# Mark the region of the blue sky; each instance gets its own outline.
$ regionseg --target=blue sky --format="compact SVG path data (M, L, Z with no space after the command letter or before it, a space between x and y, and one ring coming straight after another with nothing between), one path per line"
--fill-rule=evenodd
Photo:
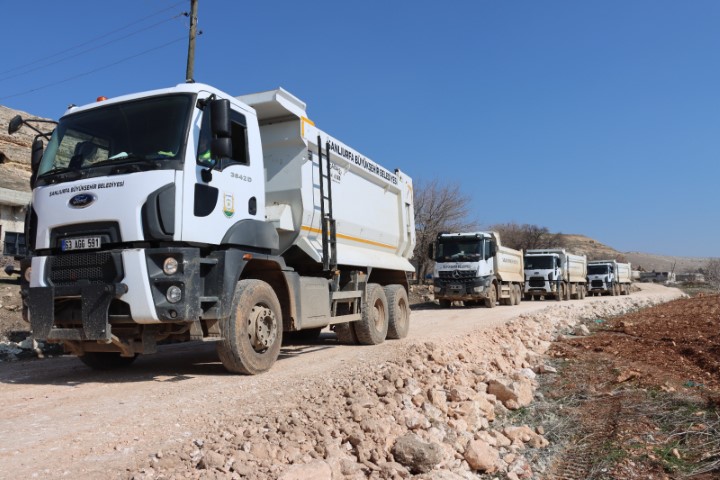
M484 225L509 222L538 224L556 232L585 234L620 250L684 256L720 256L720 2L647 0L545 1L421 1L307 2L199 0L199 36L196 50L195 79L236 95L283 87L308 103L308 114L319 127L388 168L400 168L417 180L439 179L458 183L471 198L474 219ZM189 9L190 0L44 1L3 3L3 49L0 59L0 104L57 119L69 104L87 104L100 95L111 96L173 85L185 81L188 19L175 16Z

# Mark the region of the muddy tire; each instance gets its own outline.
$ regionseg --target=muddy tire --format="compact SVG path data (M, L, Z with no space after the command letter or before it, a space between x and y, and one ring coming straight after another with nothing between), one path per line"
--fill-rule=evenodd
M239 281L234 292L231 314L220 322L222 339L216 346L221 362L229 372L253 375L262 373L270 369L277 359L282 342L283 330L281 307L276 295L268 283L259 280L250 279Z
M130 366L136 359L138 355L131 357L122 357L119 352L86 352L85 354L79 357L80 361L94 370L103 371L118 369Z
M521 287L518 285L514 285L515 298L515 302L514 305L518 305L520 304L522 300L522 296Z
M565 294L565 300L569 301L570 300L572 299L571 286L570 284L565 284L565 289L566 287Z
M561 283L557 285L557 291L555 297L556 301L562 301L564 296L564 284Z
M366 290L361 312L362 316L361 320L354 322L354 329L359 343L365 345L374 345L382 343L387 336L388 328L388 303L383 288L378 284L368 284Z
M388 306L388 322L387 339L401 339L406 337L409 331L410 313L409 300L405 288L401 285L394 284L386 286L384 288Z
M485 299L484 302L486 308L493 308L496 306L497 298L497 291L495 285L492 285L490 289L488 298Z

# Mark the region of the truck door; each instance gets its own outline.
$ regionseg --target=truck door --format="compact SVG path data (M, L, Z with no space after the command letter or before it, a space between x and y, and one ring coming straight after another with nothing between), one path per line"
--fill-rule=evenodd
M231 124L232 157L215 160L211 158L210 149L212 138L210 122L210 102L205 106L201 116L196 123L199 127L193 172L186 178L184 188L184 205L186 213L183 215L182 240L216 245L221 243L229 229L239 222L246 221L264 222L265 213L264 180L262 153L257 122L252 113L242 111L231 103L232 107L230 118Z

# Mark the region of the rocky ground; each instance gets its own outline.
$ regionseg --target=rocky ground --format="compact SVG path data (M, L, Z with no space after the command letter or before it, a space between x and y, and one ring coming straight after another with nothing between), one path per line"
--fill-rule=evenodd
M630 297L597 298L568 302L524 302L518 307L441 309L425 301L430 293L418 288L411 338L370 348L335 346L332 332L300 351L284 349L283 358L274 369L261 377L237 377L221 374L207 353L192 367L173 355L122 374L101 377L79 366L62 374L74 360L63 358L32 362L13 362L0 369L8 415L0 427L7 430L21 421L30 428L28 436L10 443L0 441L0 461L22 476L95 478L100 470L113 477L144 479L172 478L335 479L345 478L492 479L676 478L689 472L717 475L718 445L711 442L718 429L717 415L718 296L703 296L652 307L680 295L679 291L655 285L645 285ZM668 422L639 417L655 398L663 398L657 418L675 418L681 427L675 433L662 431ZM44 452L63 450L63 456L50 461L37 457L38 442ZM673 403L668 398L690 399L690 394L700 403ZM685 449L695 438L706 442Z

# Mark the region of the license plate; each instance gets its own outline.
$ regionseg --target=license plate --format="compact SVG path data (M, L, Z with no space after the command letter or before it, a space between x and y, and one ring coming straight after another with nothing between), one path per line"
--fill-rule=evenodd
M79 250L96 249L101 247L101 237L80 237L76 238L63 239L61 245L61 250L66 251Z
M451 285L448 287L452 290L462 290L464 287L461 285Z

